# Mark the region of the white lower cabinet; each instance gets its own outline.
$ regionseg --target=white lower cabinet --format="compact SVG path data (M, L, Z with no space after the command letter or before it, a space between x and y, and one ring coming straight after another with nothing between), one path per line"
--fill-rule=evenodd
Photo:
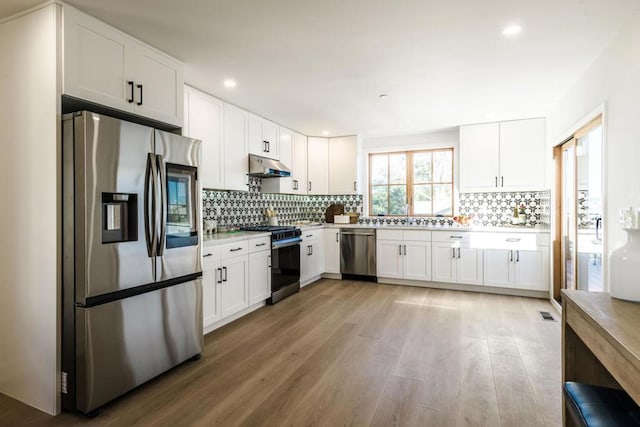
M221 319L220 312L220 304L219 289L218 285L219 281L219 252L216 248L206 247L203 251L202 267L203 273L202 282L203 314L203 323L205 327L214 323Z
M310 283L313 278L322 275L324 268L323 243L322 232L325 230L319 229L302 232L302 240L300 244L300 280L301 286L305 286Z
M531 290L548 290L548 249L545 247L540 247L530 250L514 249L486 249L484 261L485 281L485 285L489 286L502 287Z
M378 230L377 237L376 260L378 277L424 281L431 281L431 232L420 230Z
M248 289L248 256L243 256L233 257L222 261L222 279L220 289L221 315L223 318L231 315L249 306Z
M432 278L433 281L476 285L483 285L483 250L478 248L473 248L464 243L434 242L433 245L432 267L433 271Z
M324 240L324 273L340 274L341 265L340 264L340 230L336 228L328 228L323 230Z
M270 237L254 239L249 240L249 248L250 252L249 259L249 306L263 301L270 297L271 293L271 262Z

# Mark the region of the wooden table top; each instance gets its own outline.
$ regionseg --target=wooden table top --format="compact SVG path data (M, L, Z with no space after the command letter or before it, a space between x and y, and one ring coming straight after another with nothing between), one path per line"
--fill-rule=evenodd
M629 302L610 297L609 293L592 292L576 290L562 290L563 302L569 304L574 308L585 315L586 320L615 348L635 367L640 371L640 303Z

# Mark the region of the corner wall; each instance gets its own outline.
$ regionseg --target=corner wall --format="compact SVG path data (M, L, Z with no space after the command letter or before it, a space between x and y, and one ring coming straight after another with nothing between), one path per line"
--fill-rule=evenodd
M50 4L35 11L0 24L0 102L2 106L0 117L0 198L2 205L0 212L0 309L0 392L51 414L59 413L59 350L59 255L58 246L59 220L59 114L57 88L57 34L58 6Z
M609 283L607 272L608 266L607 253L625 242L625 235L618 222L618 213L620 209L640 205L640 111L640 22L640 14L635 14L629 21L621 32L587 70L547 117L549 146L555 146L574 131L577 125L604 105L604 209L605 237L604 250L605 254L604 265L605 283Z

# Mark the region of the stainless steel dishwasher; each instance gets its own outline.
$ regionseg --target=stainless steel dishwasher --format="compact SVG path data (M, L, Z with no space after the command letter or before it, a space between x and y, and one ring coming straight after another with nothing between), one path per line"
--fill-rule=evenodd
M346 228L340 230L341 236L341 241L340 249L341 251L340 262L341 274L365 276L376 276L376 229L369 229Z

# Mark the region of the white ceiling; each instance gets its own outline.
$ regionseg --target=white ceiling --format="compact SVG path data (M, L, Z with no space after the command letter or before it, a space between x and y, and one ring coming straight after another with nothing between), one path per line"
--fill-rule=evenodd
M185 62L185 80L194 86L305 134L316 135L327 129L334 135L359 133L370 136L426 132L467 123L545 116L624 24L628 17L640 11L638 0L449 0L228 0L68 0L71 4L174 56ZM29 0L1 0L0 17L39 2ZM512 22L522 25L523 32L510 40L502 36L501 29ZM223 88L222 81L230 76L239 82L234 90ZM390 96L383 101L377 97L383 92Z

